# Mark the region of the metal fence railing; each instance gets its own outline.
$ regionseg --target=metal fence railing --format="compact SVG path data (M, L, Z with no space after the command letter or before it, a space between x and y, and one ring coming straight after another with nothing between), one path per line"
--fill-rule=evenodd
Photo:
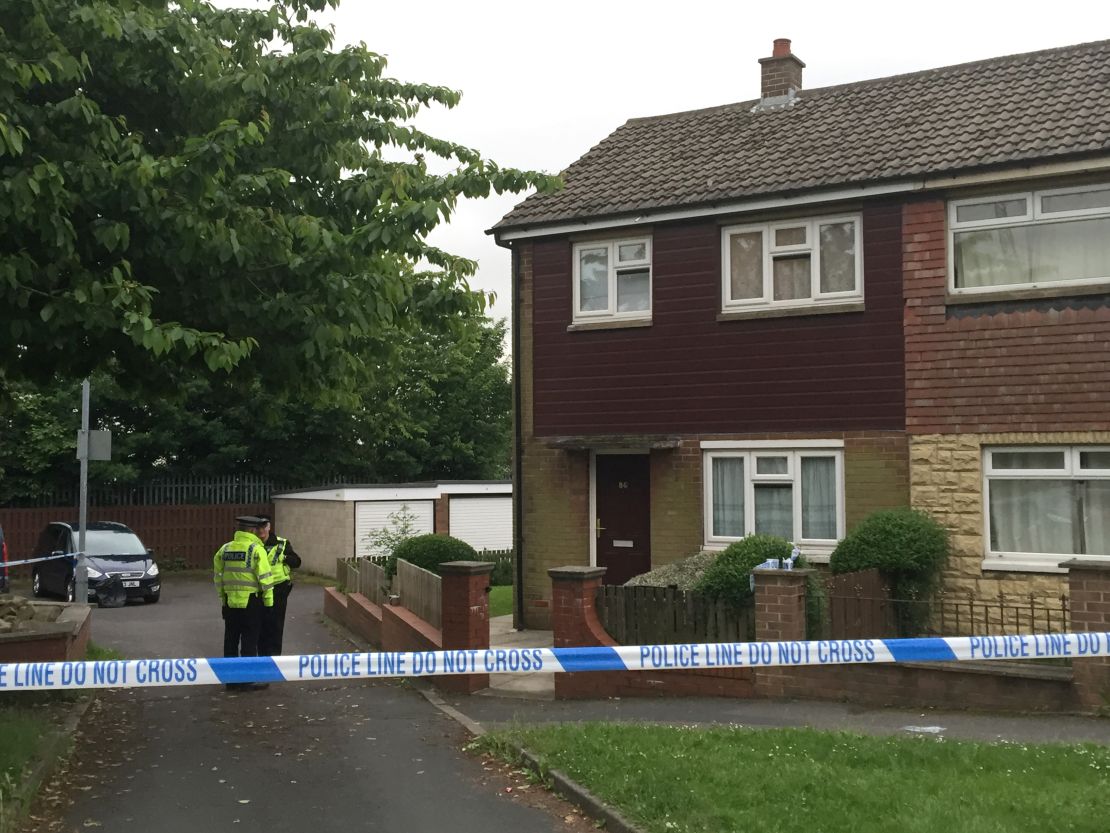
M833 639L934 636L994 636L1067 632L1070 625L1069 598L1065 595L1055 597L1000 594L996 597L982 598L970 593L938 593L923 599L895 598L875 571L829 577L826 632Z
M303 488L304 484L280 484L261 476L236 475L201 479L189 478L161 478L134 484L89 484L88 504L98 506L158 506L207 504L269 503L273 494ZM80 496L76 488L58 489L46 494L13 502L12 507L36 507L76 505ZM314 482L310 485L324 487L345 482L338 477Z

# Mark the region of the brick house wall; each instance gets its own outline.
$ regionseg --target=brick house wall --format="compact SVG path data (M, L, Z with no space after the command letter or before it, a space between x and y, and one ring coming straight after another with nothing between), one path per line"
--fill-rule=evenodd
M1084 288L1069 288L1070 297L968 303L947 298L947 234L945 203L941 198L906 203L903 212L903 248L906 410L906 429L912 434L1084 431L1110 431L1110 293L1096 288L1097 295L1082 295Z
M951 533L952 553L943 577L946 591L988 599L1019 595L1055 599L1066 592L1066 575L982 569L986 548L984 529L983 446L1110 443L1110 297L1104 289L1071 288L1069 297L1017 297L1019 293L971 303L948 295L948 238L945 200L936 197L907 203L903 210L903 264L905 307L906 424L910 442L912 504L933 514ZM1058 294L1029 290L1025 296Z

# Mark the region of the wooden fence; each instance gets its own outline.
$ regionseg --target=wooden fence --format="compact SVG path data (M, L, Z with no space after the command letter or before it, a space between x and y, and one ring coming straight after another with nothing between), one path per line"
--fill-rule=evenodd
M394 580L394 593L399 597L401 605L438 629L442 627L442 602L441 579L438 575L398 558L397 570Z
M198 568L211 568L213 556L218 547L232 539L236 526L235 516L250 514L272 514L273 506L264 502L214 505L123 506L88 506L88 521L113 521L125 524L135 532L147 547L154 550L156 559L163 568L183 567ZM11 561L29 558L40 534L48 523L58 521L77 523L79 510L72 506L39 508L0 508L0 525L4 530Z
M339 559L337 565L337 576L342 587L348 592L361 594L371 602L380 606L387 603L390 595L392 582L381 565L375 563L369 558L357 558L355 559Z
M596 608L601 624L619 644L630 645L749 641L754 638L754 606L738 608L722 600L712 600L700 594L671 587L629 586L602 585L596 597Z

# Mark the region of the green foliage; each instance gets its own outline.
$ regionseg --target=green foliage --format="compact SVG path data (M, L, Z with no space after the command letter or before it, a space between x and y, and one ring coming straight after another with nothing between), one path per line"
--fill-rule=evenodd
M1095 808L1104 807L1110 748L1099 744L1044 744L968 742L950 738L880 737L802 729L731 726L670 726L631 721L615 722L552 721L539 725L502 727L482 736L473 745L519 766L522 747L541 770L560 770L646 833L693 833L699 831L774 831L778 833L923 833L1070 830L1092 833L1106 829L1105 820ZM777 776L779 789L751 785L752 773L761 773L765 782ZM683 723L697 719L697 714L675 712Z
M387 515L388 526L380 529L374 530L367 535L365 540L381 555L388 556L384 566L387 576L392 577L396 571L396 557L395 553L400 544L414 536L417 517L409 508L406 503L397 511Z
M267 391L292 390L333 401L356 392L389 367L405 335L422 327L446 332L483 308L487 298L467 286L477 264L429 245L428 233L451 216L460 199L557 187L557 179L536 173L502 168L468 147L423 133L411 123L426 106L455 107L461 94L445 87L403 82L385 76L386 60L362 44L335 49L333 33L312 19L336 0L274 0L253 9L221 9L204 0L0 0L0 307L4 312L0 377L35 380L80 379L110 360L127 385L162 387L178 376L236 370L237 380L266 379Z
M172 399L154 392L136 396L110 367L91 376L93 426L113 430L113 461L90 463L90 486L132 484L159 477L199 479L241 472L265 476L284 486L315 485L337 477L349 482L395 482L448 479L493 479L506 477L511 444L511 387L503 357L504 324L477 314L459 322L457 336L409 333L398 342L399 363L380 372L353 397L331 404L272 396L259 380L242 383L197 374L177 376ZM78 473L73 446L79 423L79 383L62 380L44 384L0 380L0 436L21 438L19 442L0 443L0 504L34 498L75 485Z
M711 564L717 559L718 553L703 551L684 559L664 565L634 577L625 583L625 586L642 586L665 587L673 586L682 591L693 590Z
M832 553L830 567L833 573L843 573L875 568L879 569L898 598L920 598L932 591L948 552L948 536L946 530L926 512L908 508L876 511L849 532Z
M489 558L484 552L478 555L479 560L490 561L494 564L494 568L490 575L490 582L491 586L511 586L514 582L514 575L513 560L512 556L505 557Z
M753 569L769 558L785 559L791 557L792 545L784 539L767 535L751 535L728 546L706 570L694 589L713 598L721 598L739 606L748 602L752 596L750 577Z
M438 574L439 567L442 563L454 561L472 561L479 560L476 551L466 542L448 535L426 534L407 539L394 550L395 557Z

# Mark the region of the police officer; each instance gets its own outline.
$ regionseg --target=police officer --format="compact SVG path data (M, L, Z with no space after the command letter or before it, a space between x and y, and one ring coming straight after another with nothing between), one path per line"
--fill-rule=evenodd
M282 655L283 635L288 598L293 586L291 570L301 566L301 559L287 539L274 533L271 525L270 535L266 541L273 579L273 606L264 610L261 640L259 647L260 655L278 656Z
M269 520L256 516L238 516L238 529L232 541L222 546L214 555L214 581L221 601L224 624L224 657L258 656L264 609L273 606L272 574L268 554L264 541L269 536ZM228 689L245 689L265 687L261 684L229 684Z

